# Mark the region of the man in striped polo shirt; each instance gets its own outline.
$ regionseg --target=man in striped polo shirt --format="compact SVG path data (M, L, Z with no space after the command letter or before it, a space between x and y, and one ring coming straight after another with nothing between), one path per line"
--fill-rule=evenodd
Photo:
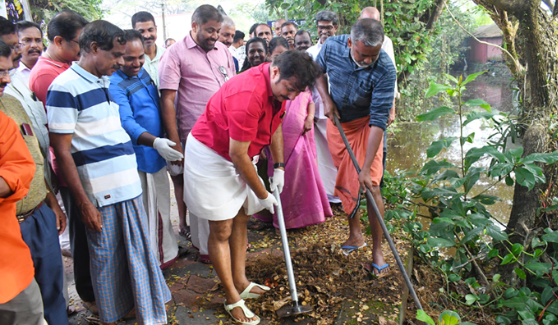
M46 102L51 142L65 179L73 194L86 229L90 255L91 275L100 318L103 324L113 324L119 319L135 312L139 323L152 324L162 324L167 322L165 304L172 297L149 246L146 216L141 197L142 191L137 169L136 158L130 138L121 125L118 107L108 90L110 76L122 65L125 46L123 30L108 22L99 20L86 25L79 38L81 53L80 60L54 80L49 89Z

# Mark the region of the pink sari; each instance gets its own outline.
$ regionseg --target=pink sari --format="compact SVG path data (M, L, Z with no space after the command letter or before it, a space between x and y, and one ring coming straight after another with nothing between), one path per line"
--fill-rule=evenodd
M285 171L285 186L281 195L282 206L287 229L299 228L325 222L325 218L333 215L324 186L321 179L318 168L316 148L313 129L302 135L305 120L307 116L307 106L313 100L309 90L303 92L293 101L286 101L286 113L282 123L284 147ZM266 151L268 159L268 175L273 175L273 161L268 147ZM273 225L278 228L276 213L273 217Z

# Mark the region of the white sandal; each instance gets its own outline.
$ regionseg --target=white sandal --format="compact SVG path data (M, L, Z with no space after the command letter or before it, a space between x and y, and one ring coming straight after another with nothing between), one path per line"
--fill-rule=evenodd
M269 291L271 287L269 287L252 282L247 286L247 288L241 293L240 294L240 298L243 299L257 299L262 295L249 292L256 286L265 291Z
M226 300L224 303L224 308L234 321L243 325L256 325L260 323L260 318L257 316L249 309L245 306L245 302L242 298L239 301L233 304L227 305ZM237 319L232 315L231 311L236 307L240 307L247 318L251 318L256 317L256 319L250 322L242 322Z

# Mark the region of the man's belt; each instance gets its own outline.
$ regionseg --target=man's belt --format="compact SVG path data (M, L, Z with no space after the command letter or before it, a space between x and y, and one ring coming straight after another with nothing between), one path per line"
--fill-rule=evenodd
M42 204L43 206L44 201L43 201L35 207L35 208L28 212L24 214L18 215L17 218L19 223L22 223L36 211L41 208Z

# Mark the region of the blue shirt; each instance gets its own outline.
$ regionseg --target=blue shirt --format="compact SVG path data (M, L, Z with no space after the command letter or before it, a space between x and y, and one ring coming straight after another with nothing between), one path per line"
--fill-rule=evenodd
M49 131L53 133L64 134L72 134L71 151L83 188L94 205L101 207L133 199L141 195L142 191L141 183L138 175L136 158L130 138L121 125L118 107L108 89L110 81L107 76L99 78L74 63L71 67L57 77L50 86L47 95L46 105Z
M328 38L320 51L316 60L321 66L324 73L327 73L330 85L330 94L339 112L341 122L349 122L363 117L370 116L369 126L378 126L385 131L390 109L393 105L394 93L394 86L396 79L396 69L385 50L381 50L379 57L370 67L360 68L353 60L350 55L350 50L347 44L348 34Z
M119 106L120 117L122 126L130 136L136 156L139 170L148 173L155 173L166 166L166 162L154 148L142 145L138 145L137 140L142 133L147 132L156 137L163 137L163 128L160 113L160 105L158 91L148 72L143 67L137 76L133 77L129 77L120 70L116 71L110 78L110 84L109 89L115 101Z

